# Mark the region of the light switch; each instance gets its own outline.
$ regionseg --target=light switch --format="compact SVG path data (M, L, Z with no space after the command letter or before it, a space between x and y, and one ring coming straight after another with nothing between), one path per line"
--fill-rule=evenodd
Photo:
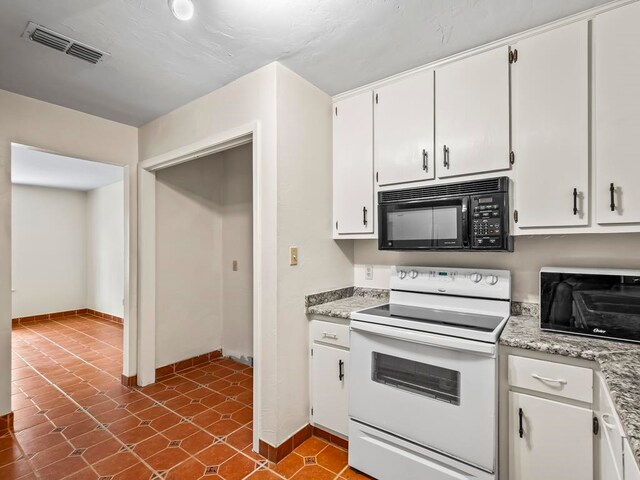
M290 250L290 266L294 266L298 264L298 251L297 247L291 245Z

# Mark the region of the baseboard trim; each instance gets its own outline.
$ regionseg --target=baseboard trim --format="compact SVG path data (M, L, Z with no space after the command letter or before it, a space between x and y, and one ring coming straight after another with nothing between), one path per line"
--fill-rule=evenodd
M7 413L7 414L0 416L0 434L4 434L8 431L13 431L13 427L14 413L12 412Z
M170 375L207 362L222 357L222 350L219 349L214 351L184 360L168 365L162 367L156 368L155 373L156 381ZM121 377L121 384L128 387L133 387L137 386L137 374L129 377L122 374Z
M55 312L37 315L29 316L14 318L12 320L13 323L24 323L37 321L48 320L52 320L61 317L76 315L87 314L89 311L85 308L86 309L71 310L69 311Z
M348 440L329 431L320 428L313 425L313 435L323 439L335 445L344 449L348 449Z
M39 321L54 320L63 317L78 315L91 315L103 319L111 321L120 325L123 325L123 318L104 313L92 309L84 308L81 309L49 313L31 316L13 318L11 323L18 324L26 324Z
M111 321L120 325L123 325L123 318L101 312L91 309L86 309L88 314L92 315L96 317Z
M304 427L283 442L277 447L275 447L262 440L259 441L259 453L270 461L277 463L283 459L306 440L312 436L313 427L310 425L305 425Z
M157 368L156 369L156 380L161 378L207 362L222 357L222 350L220 349L207 353L171 364Z
M121 376L121 384L124 386L129 387L133 387L137 386L137 375L134 375L130 377L126 376L123 373Z

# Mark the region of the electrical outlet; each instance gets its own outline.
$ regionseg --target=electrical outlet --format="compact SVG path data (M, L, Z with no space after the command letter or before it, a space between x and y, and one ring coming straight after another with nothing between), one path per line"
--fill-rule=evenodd
M290 250L290 266L294 266L298 264L298 251L297 247L291 245Z
M371 265L366 265L365 268L365 279L368 280L372 280L373 278L373 266Z
M238 262L237 260L233 260L232 265L232 271L237 272L238 270Z

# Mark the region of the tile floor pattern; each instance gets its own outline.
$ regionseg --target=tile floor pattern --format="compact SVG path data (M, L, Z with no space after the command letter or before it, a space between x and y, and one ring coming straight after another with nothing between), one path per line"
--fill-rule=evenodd
M219 359L163 378L155 384L144 388L129 388L121 385L119 379L122 369L122 326L88 315L78 315L59 319L31 322L13 326L12 373L12 405L14 412L14 432L0 437L0 479L61 479L140 480L155 479L268 480L275 479L369 479L347 467L347 452L313 436L277 465L251 451L252 433L252 369L228 359Z

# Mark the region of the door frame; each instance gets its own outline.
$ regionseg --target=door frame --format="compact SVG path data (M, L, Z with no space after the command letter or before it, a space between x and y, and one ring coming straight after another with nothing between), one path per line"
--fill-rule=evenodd
M160 170L247 144L252 142L253 230L253 344L254 369L253 392L253 449L258 452L261 427L261 379L262 375L261 350L261 331L262 305L260 293L261 277L265 256L261 240L262 208L259 200L263 182L260 155L260 122L253 122L203 139L168 152L140 161L138 166L139 210L138 220L139 236L138 254L139 268L137 351L137 381L140 386L155 383L156 332L156 172Z

